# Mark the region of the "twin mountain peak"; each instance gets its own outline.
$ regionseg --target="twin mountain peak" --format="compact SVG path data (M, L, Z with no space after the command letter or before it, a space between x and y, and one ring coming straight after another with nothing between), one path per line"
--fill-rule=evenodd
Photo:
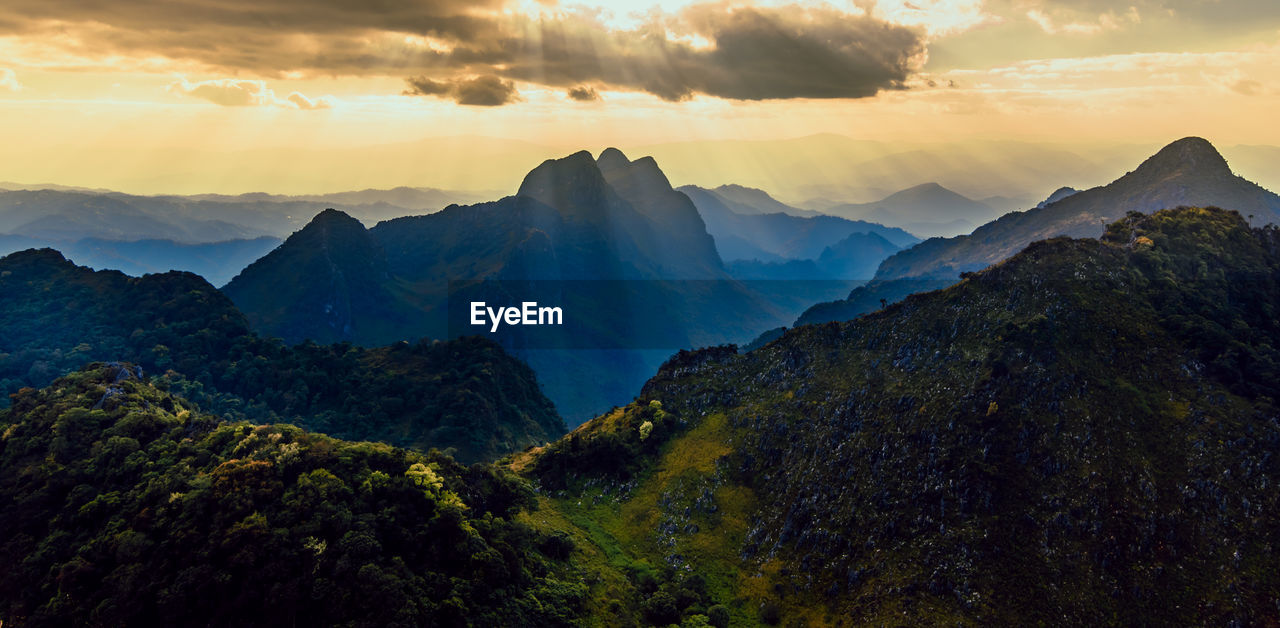
M623 205L649 219L662 223L685 221L691 226L702 223L695 207L677 192L651 156L631 161L617 148L606 148L597 159L585 150L557 159L547 160L526 175L515 196L535 200L555 210L563 219L602 222L618 219ZM361 222L340 210L331 208L322 211L281 246L314 245L330 246L374 244L372 240L361 239L356 234L369 233ZM661 202L645 202L649 196L665 196Z

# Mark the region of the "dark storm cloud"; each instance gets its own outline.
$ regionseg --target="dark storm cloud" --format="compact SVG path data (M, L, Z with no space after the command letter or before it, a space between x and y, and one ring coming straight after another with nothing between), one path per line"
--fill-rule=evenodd
M585 102L597 101L601 100L599 93L593 88L589 86L576 86L567 90L567 94L569 98L576 101Z
M534 32L497 41L493 46L456 49L450 57L455 63L501 66L500 74L514 79L567 88L587 82L644 91L675 102L699 93L741 100L796 98L853 98L871 96L881 90L900 88L923 58L925 44L917 32L872 18L830 10L793 6L776 8L738 7L716 4L691 6L669 21L655 21L626 32L608 32L590 16L579 15L527 25ZM704 45L694 45L693 38L700 38Z
M425 77L416 77L407 79L409 88L404 92L408 95L426 95L447 97L462 105L483 106L499 106L518 101L519 97L513 82L493 75L486 75L481 77L443 81L438 81Z
M821 98L866 97L886 88L900 88L925 50L918 33L867 17L850 16L831 10L802 10L792 7L766 11L762 9L738 10L726 14L711 7L694 7L688 11L697 31L715 42L715 48L701 55L690 71L692 89L729 98L754 99L801 97Z
M714 3L691 6L673 15L653 14L647 23L628 30L609 29L590 11L564 11L540 18L502 12L503 0L375 0L124 0L108 3L91 0L11 0L0 7L0 33L37 36L63 32L75 34L61 45L88 59L116 55L159 56L202 64L213 70L278 77L290 72L318 75L409 76L409 93L447 97L463 104L494 106L519 100L513 80L567 90L583 87L643 91L674 102L700 94L745 100L796 98L858 98L901 87L924 59L925 44L918 32L871 17L829 9L798 6L767 8Z

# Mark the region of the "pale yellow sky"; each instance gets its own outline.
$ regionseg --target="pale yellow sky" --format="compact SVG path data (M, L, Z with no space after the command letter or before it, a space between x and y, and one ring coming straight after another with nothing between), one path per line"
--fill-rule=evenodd
M0 137L0 181L51 182L149 192L334 190L370 184L489 188L521 174L490 172L518 167L548 152L722 139L768 140L832 133L855 139L910 144L1006 140L1054 143L1158 144L1195 133L1220 144L1280 144L1274 112L1280 111L1280 2L1140 0L1131 5L1095 0L865 0L827 3L646 1L597 3L428 0L400 3L396 14L380 15L339 2L216 0L205 2L130 0L113 3L15 1L0 9ZM476 135L515 142L420 141ZM359 154L359 162L344 165L334 154ZM449 155L420 154L432 146L447 147Z

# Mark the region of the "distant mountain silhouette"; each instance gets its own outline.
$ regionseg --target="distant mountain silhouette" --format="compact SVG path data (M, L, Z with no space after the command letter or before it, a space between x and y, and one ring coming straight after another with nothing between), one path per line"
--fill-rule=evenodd
M132 240L111 240L99 238L88 238L68 243L49 242L43 245L56 247L69 259L79 264L102 270L107 269L118 270L133 276L177 270L196 273L215 286L224 285L251 263L269 252L282 242L278 238L263 236L255 239L243 239L218 242L190 244L158 239Z
M88 237L115 239L155 238L191 242L252 238L267 234L260 230L221 219L186 217L176 220L172 217L143 210L121 197L65 191L37 190L0 192L0 232L21 235L46 240L76 240Z
M379 206L388 206L417 211L437 211L451 204L479 200L479 196L473 193L443 190L434 188L400 186L388 189L375 189L319 194L288 195L257 193L234 195L197 195L189 198L226 202L293 202L304 201L330 204L335 206L371 208Z
M999 211L984 203L973 200L933 182L904 189L875 202L838 205L825 210L826 213L855 220L865 220L902 228L921 236L952 235L967 232L976 226L996 216Z
M1061 187L1035 209L1010 213L975 230L971 235L951 238L932 238L891 256L883 261L872 282L853 289L847 299L816 304L801 315L795 325L848 320L898 301L911 294L937 289L953 283L961 272L978 270L1007 258L1034 241L1064 235L1075 237L1100 237L1103 219L1117 219L1132 210L1146 213L1182 205L1214 205L1236 210L1246 216L1253 214L1254 224L1277 220L1280 210L1280 198L1243 178L1233 175L1224 159L1208 141L1193 136L1172 142L1135 169L1108 185L1082 191Z
M818 262L825 272L834 278L851 279L866 279L871 277L881 261L901 249L877 233L853 233L842 240L824 249L818 258Z
M779 262L791 259L817 259L825 249L854 233L874 233L898 247L904 247L916 244L920 240L904 230L867 222L822 215L802 217L780 213L745 215L737 212L715 192L694 186L685 186L680 189L691 199L703 218L721 256L725 261L754 259L765 262Z
M27 186L22 189L0 192L0 234L26 235L44 242L63 243L89 238L123 241L142 240L171 240L178 243L204 243L269 236L284 237L306 224L308 218L328 207L340 207L347 213L370 224L380 220L435 211L456 202L476 200L476 195L425 188L400 188L292 196L255 193L236 195L207 194L188 196L138 196L106 190L93 190L60 186Z
M1107 185L1076 193L1036 209L1008 214L975 230L971 235L945 239L931 239L885 260L876 275L882 279L906 277L957 277L960 272L978 270L1012 255L1034 241L1064 235L1074 237L1099 237L1104 224L1122 217L1129 211L1149 212L1181 206L1219 206L1251 217L1252 225L1280 221L1280 197L1232 173L1226 161L1208 141L1197 137L1188 137L1169 144L1132 171Z
M251 239L239 239L205 243L186 243L163 239L121 240L101 238L87 238L71 241L64 241L15 235L0 234L0 256L27 249L38 248L54 248L75 263L100 270L117 270L133 276L177 270L195 273L215 285L223 285L247 266L273 249L282 241L269 235Z
M795 207L779 201L763 190L735 184L725 184L710 190L706 190L718 197L730 210L740 214L747 215L780 213L802 217L819 216L820 212ZM681 186L681 192L687 188L706 189L695 186Z
M728 264L729 271L735 278L747 280L867 280L872 276L881 261L901 249L875 233L854 232L839 242L825 248L816 259L791 259L783 261L762 262L757 259L735 261Z

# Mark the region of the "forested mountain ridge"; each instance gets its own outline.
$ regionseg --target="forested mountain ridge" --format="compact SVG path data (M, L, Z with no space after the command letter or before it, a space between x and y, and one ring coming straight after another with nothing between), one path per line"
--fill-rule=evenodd
M579 615L584 589L564 568L565 542L515 521L515 515L533 504L528 485L490 466L464 467L436 452L423 454L376 443L349 443L289 426L223 422L166 389L163 380L149 381L135 365L98 363L59 379L43 390L23 389L0 415L0 557L0 621L16 626L293 625L385 626L390 625L568 625Z
M1271 550L1280 542L1280 500L1273 489L1280 470L1280 230L1249 228L1242 215L1215 209L1182 209L1125 216L1098 240L1053 238L941 291L921 294L853 321L801 327L746 355L729 347L681 353L644 386L640 405L598 418L556 443L515 456L511 465L549 488L540 525L569 525L584 551L575 558L586 567L631 577L603 578L592 597L646 587L638 565L666 565L675 583L689 572L740 622L1025 624L1032 623L1271 623L1279 620L1280 579Z
M564 424L540 389L531 370L492 342L474 338L438 343L403 343L369 350L345 344L292 346L253 333L246 318L228 298L195 274L175 272L133 278L115 271L92 271L66 261L58 252L46 249L20 252L0 259L0 358L0 405L22 387L46 385L58 376L91 360L126 360L170 380L173 387L205 409L233 418L267 422L290 422L345 438L381 440L402 446L452 448L459 458L469 461L489 458L545 441L564 432Z

